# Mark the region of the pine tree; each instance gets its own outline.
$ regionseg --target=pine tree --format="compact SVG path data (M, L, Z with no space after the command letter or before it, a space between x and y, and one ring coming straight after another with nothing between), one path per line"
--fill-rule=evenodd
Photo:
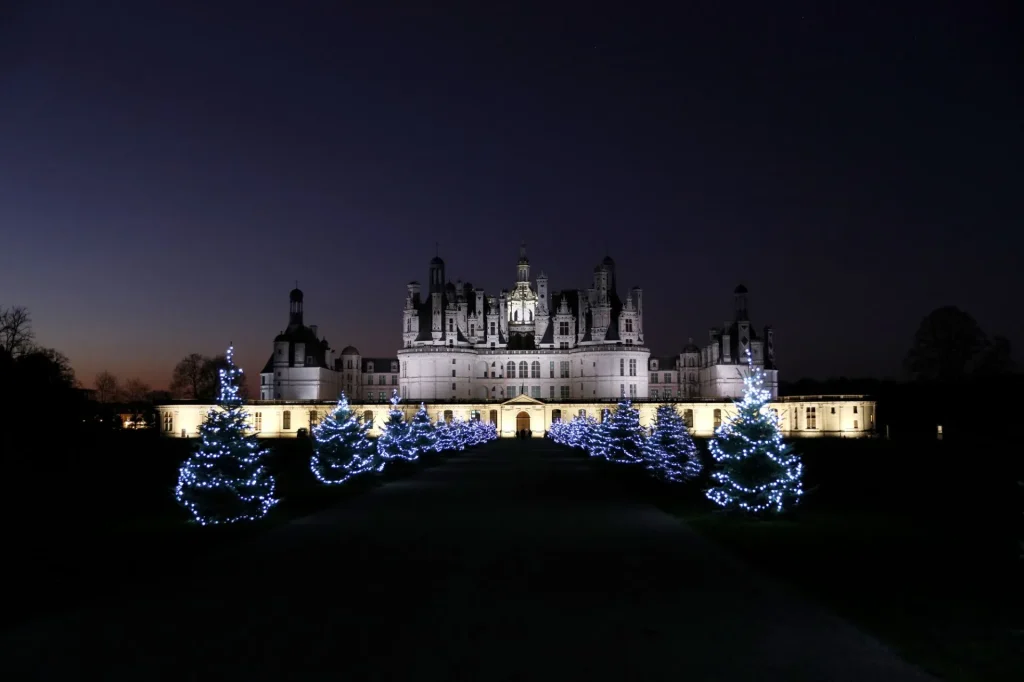
M628 464L639 463L643 461L643 447L644 443L643 430L639 422L639 412L632 405L630 400L624 398L601 426L599 434L603 455L609 462Z
M383 470L383 463L376 453L376 449L367 436L369 424L360 422L357 415L351 410L346 396L342 394L336 408L319 424L313 430L313 455L311 459L311 469L317 479L326 484L340 484L357 475Z
M420 407L412 419L410 427L410 437L413 445L416 449L418 454L435 452L438 436L423 403L421 403Z
M233 365L233 348L229 346L226 356L226 368L220 369L217 407L211 408L199 429L200 442L195 451L180 468L176 496L179 503L190 511L196 521L203 525L261 519L277 501L274 497L275 481L264 466L269 450L260 447L257 437L248 424L248 416L239 393L239 379L243 371Z
M583 436L584 448L590 456L605 458L611 446L611 441L609 433L609 428L612 416L612 411L604 409L600 421L594 420Z
M764 388L762 371L753 365L748 352L748 374L744 379L744 394L742 400L735 403L736 414L717 429L709 447L717 469L711 476L718 485L706 491L706 496L722 507L756 513L768 511L782 512L787 505L798 502L802 494L802 464L790 445L783 442L777 413L768 408L772 393Z
M680 482L695 478L702 470L697 448L679 412L671 405L662 405L657 408L655 421L652 427L651 435L645 441L643 450L645 466L655 476L670 482Z
M453 434L448 424L442 419L438 419L435 425L436 442L435 449L436 452L443 452L450 451L454 446Z
M392 406L387 419L381 428L381 433L377 440L377 450L378 454L384 462L399 460L414 461L417 457L417 451L412 441L410 425L404 418L404 413L397 407L400 400L396 389L389 402Z

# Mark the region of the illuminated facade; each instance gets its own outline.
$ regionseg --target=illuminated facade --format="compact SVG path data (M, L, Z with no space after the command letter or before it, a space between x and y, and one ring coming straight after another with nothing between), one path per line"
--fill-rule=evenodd
M460 418L464 420L479 419L496 424L501 437L513 437L517 430L530 429L535 437L542 437L555 419L567 420L581 413L600 419L604 411L615 409L616 402L574 401L550 403L520 395L504 402L424 403L432 420ZM803 396L781 398L771 404L778 411L782 433L787 438L822 437L863 438L875 434L876 402L864 396ZM336 407L336 401L251 401L247 406L249 422L259 436L269 438L296 437L303 428L307 431ZM735 411L732 400L694 399L674 403L693 435L706 438ZM212 405L182 401L158 406L160 428L165 437L197 437L199 424ZM378 426L386 421L390 404L352 402L351 407L354 412L373 424L369 435L379 435ZM639 412L641 426L651 426L659 402L651 400L634 403ZM399 404L408 421L420 407L418 401Z

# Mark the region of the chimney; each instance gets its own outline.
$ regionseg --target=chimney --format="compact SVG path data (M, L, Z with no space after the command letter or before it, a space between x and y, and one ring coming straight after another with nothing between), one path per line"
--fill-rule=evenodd
M310 325L310 327L314 336L318 339L319 339L318 332L318 325Z

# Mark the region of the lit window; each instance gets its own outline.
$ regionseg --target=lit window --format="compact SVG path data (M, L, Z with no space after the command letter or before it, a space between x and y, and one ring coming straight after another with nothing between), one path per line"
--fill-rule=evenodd
M257 411L254 415L254 430L259 433L262 429L262 413Z
M816 429L816 407L807 407L805 411L806 417L805 421L805 425L807 429Z
M283 430L289 430L291 427L291 415L290 411L286 410L282 414L282 426Z

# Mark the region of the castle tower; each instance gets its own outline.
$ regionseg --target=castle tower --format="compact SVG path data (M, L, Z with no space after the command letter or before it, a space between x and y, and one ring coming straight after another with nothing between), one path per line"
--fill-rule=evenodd
M289 294L290 302L289 327L291 329L298 328L303 326L303 300L304 296L302 291L296 287Z
M428 291L432 294L436 292L438 293L443 292L445 284L445 266L444 262L439 256L435 256L430 262L430 278Z
M522 241L520 248L519 259L517 267L517 282L529 282L530 267L526 252L525 241Z

